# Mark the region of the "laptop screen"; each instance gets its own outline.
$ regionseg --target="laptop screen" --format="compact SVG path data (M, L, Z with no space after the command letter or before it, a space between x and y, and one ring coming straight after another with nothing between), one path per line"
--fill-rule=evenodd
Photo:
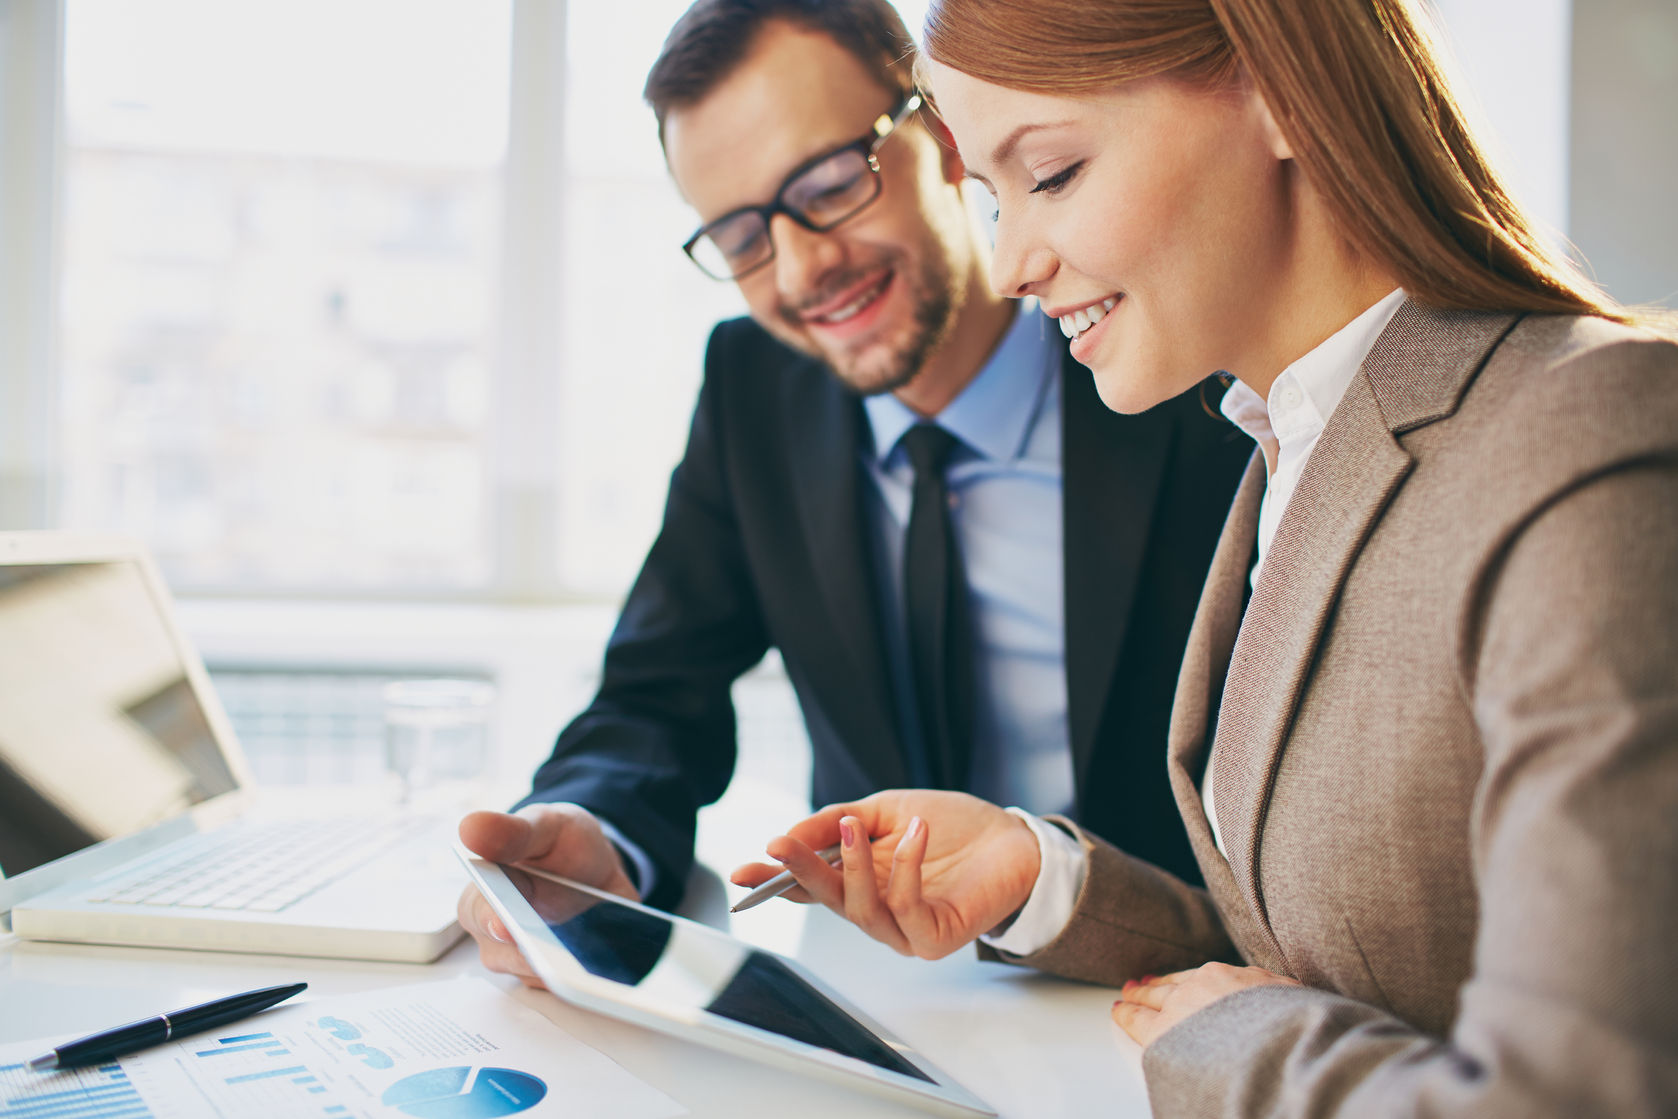
M137 562L120 561L0 566L0 877L10 878L100 841L136 832L238 786L191 683L160 604Z

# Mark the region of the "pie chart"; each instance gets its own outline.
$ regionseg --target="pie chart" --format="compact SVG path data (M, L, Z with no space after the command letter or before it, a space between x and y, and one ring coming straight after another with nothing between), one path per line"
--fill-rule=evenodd
M526 1111L542 1100L547 1092L546 1083L530 1074L505 1068L456 1066L436 1069L408 1076L392 1084L381 1096L381 1102L417 1119L493 1119Z

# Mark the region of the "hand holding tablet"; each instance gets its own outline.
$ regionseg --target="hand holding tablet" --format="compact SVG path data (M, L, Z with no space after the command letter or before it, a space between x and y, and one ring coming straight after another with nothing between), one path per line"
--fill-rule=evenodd
M617 850L605 834L597 818L579 805L560 803L530 805L513 814L477 810L466 815L459 823L459 839L465 847L488 861L506 864L534 865L571 880L634 900L639 896L626 874ZM540 989L543 985L484 896L470 884L462 893L456 909L460 925L475 941L484 966L494 972L512 975L528 986Z

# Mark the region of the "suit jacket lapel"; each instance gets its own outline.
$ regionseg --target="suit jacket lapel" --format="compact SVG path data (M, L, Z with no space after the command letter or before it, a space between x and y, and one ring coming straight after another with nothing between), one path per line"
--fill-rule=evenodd
M1394 435L1450 413L1489 350L1516 320L1511 316L1432 311L1407 301L1385 329L1328 422L1282 518L1236 640L1220 707L1213 797L1235 881L1271 948L1285 961L1265 914L1259 872L1264 815L1282 754L1322 636L1359 551L1411 468L1412 461Z
M1259 832L1269 791L1310 663L1340 588L1364 540L1409 469L1411 461L1384 425L1365 379L1355 380L1333 413L1287 507L1240 628L1219 710L1216 765L1211 775L1220 829L1237 886L1270 937L1257 875Z
M1202 803L1200 784L1225 678L1241 624L1245 587L1256 538L1259 508L1266 482L1264 459L1255 451L1234 499L1208 573L1208 577L1186 645L1173 705L1168 744L1168 771L1175 798L1205 880L1215 896L1228 896L1234 888L1228 865L1217 850Z
M783 428L789 441L787 458L796 477L800 523L829 629L848 667L827 710L841 727L845 741L884 788L909 784L909 772L895 722L890 717L896 706L887 671L868 546L870 531L864 519L859 461L863 420L859 402L825 369L809 361L810 369L787 373L788 403ZM885 714L885 719L868 718L873 711Z
M1062 463L1065 647L1069 733L1077 788L1083 789L1096 734L1108 695L1118 654L1124 643L1163 474L1170 452L1173 428L1154 417L1144 419L1112 413L1100 400L1090 372L1066 354L1062 362Z

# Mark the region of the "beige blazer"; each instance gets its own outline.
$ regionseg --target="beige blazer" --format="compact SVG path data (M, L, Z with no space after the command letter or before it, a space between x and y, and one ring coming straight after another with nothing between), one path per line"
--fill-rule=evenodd
M1596 319L1443 312L1405 303L1375 345L1312 454L1243 615L1243 586L1253 554L1264 467L1255 457L1229 517L1192 632L1175 699L1168 760L1172 785L1209 888L1200 892L1086 835L1092 867L1072 921L1057 941L1022 963L1106 984L1236 956L1309 985L1245 990L1192 1016L1149 1048L1144 1063L1156 1115L1678 1116L1678 347ZM1212 732L1220 748L1213 789L1229 860L1217 853L1202 809L1200 786Z

